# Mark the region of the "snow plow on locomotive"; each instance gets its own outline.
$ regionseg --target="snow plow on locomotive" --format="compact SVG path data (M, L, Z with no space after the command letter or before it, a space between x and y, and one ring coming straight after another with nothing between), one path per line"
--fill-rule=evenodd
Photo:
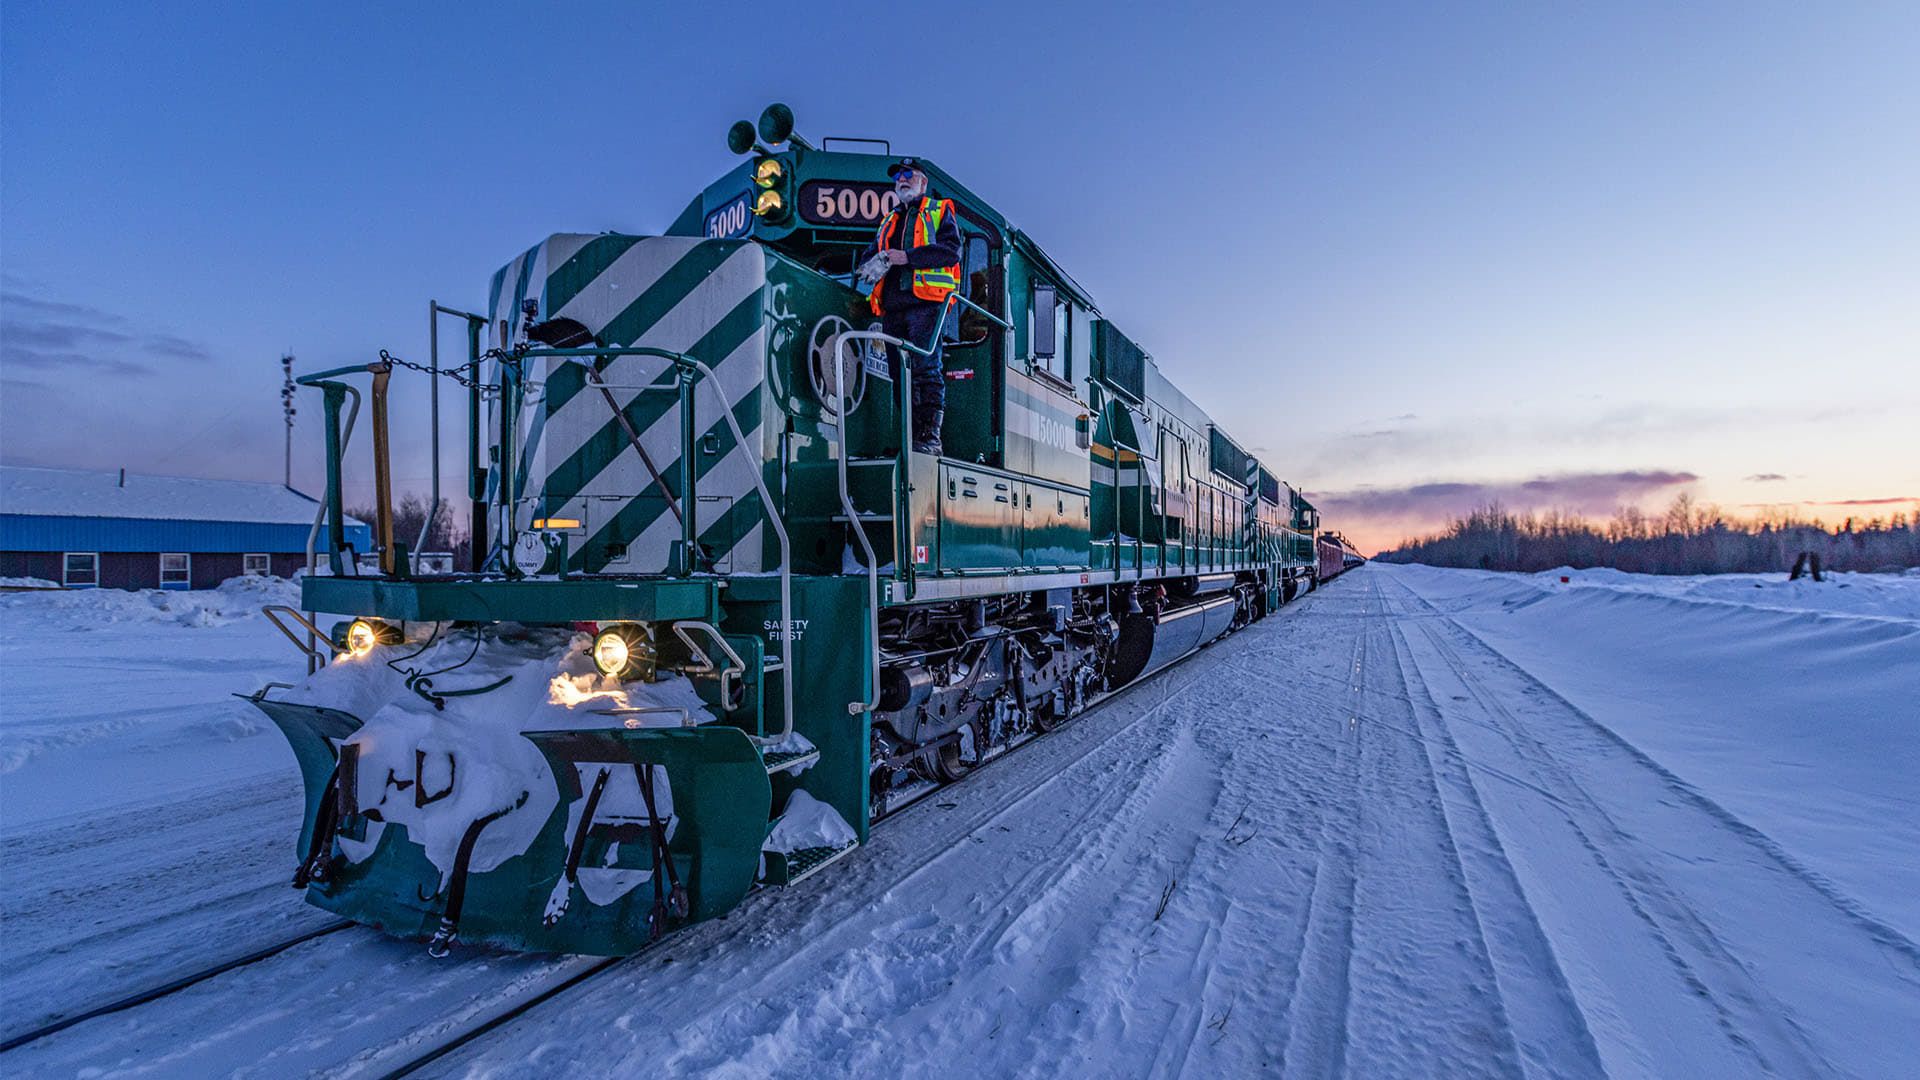
M961 280L940 309L947 401L940 456L913 450L911 396L894 386L883 347L923 353L931 345L883 335L855 278L855 259L891 207L890 153L817 148L793 133L791 113L778 105L728 135L743 162L697 196L663 236L558 234L532 246L495 273L485 311L430 310L467 328L463 362L381 360L301 377L324 402L328 486L300 609L268 612L310 657L308 681L253 696L294 747L308 793L295 882L315 905L446 950L456 938L513 949L618 955L638 950L668 927L725 913L755 888L793 883L855 850L887 812L1276 608L1316 581L1315 510L1193 405L1026 234L934 165L918 162L961 217ZM419 575L392 523L386 386L400 367L464 388L474 572ZM344 539L343 474L367 379L380 570L366 574Z

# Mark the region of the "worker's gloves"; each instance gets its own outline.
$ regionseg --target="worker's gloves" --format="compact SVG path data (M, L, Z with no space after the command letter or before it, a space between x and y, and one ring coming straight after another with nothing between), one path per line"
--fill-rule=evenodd
M878 253L860 266L856 273L858 278L864 283L871 284L882 280L892 264L885 251Z

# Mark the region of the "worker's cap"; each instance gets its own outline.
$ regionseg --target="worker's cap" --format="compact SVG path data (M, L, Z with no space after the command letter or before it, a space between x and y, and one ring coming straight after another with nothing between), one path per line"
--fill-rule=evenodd
M908 171L923 172L916 159L910 158L905 158L888 166L887 173L890 180L896 178L901 171Z

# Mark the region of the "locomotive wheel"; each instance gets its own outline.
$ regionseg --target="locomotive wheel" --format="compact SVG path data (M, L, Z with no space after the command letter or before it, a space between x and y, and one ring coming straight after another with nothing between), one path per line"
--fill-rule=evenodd
M934 772L942 782L952 782L961 779L971 771L972 767L963 761L960 743L956 740L944 743L931 752Z
M1064 721L1065 717L1057 707L1065 696L1062 690L1044 705L1034 708L1031 713L1033 728L1041 734L1057 729Z

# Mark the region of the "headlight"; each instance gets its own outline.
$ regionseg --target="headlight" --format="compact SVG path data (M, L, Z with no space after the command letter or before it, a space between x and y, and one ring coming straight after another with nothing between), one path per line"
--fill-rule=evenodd
M765 190L760 193L753 207L754 215L761 216L776 215L784 211L784 200L777 191Z
M771 188L780 180L784 172L779 160L768 158L760 161L754 172L753 177L755 184L762 188Z
M367 655L377 645L397 643L402 638L398 629L379 620L367 619L356 619L348 627L344 636L344 645L347 652L356 657Z
M604 675L627 681L648 678L652 675L653 651L643 628L634 624L622 624L604 628L595 636L592 647L592 655L597 669Z

